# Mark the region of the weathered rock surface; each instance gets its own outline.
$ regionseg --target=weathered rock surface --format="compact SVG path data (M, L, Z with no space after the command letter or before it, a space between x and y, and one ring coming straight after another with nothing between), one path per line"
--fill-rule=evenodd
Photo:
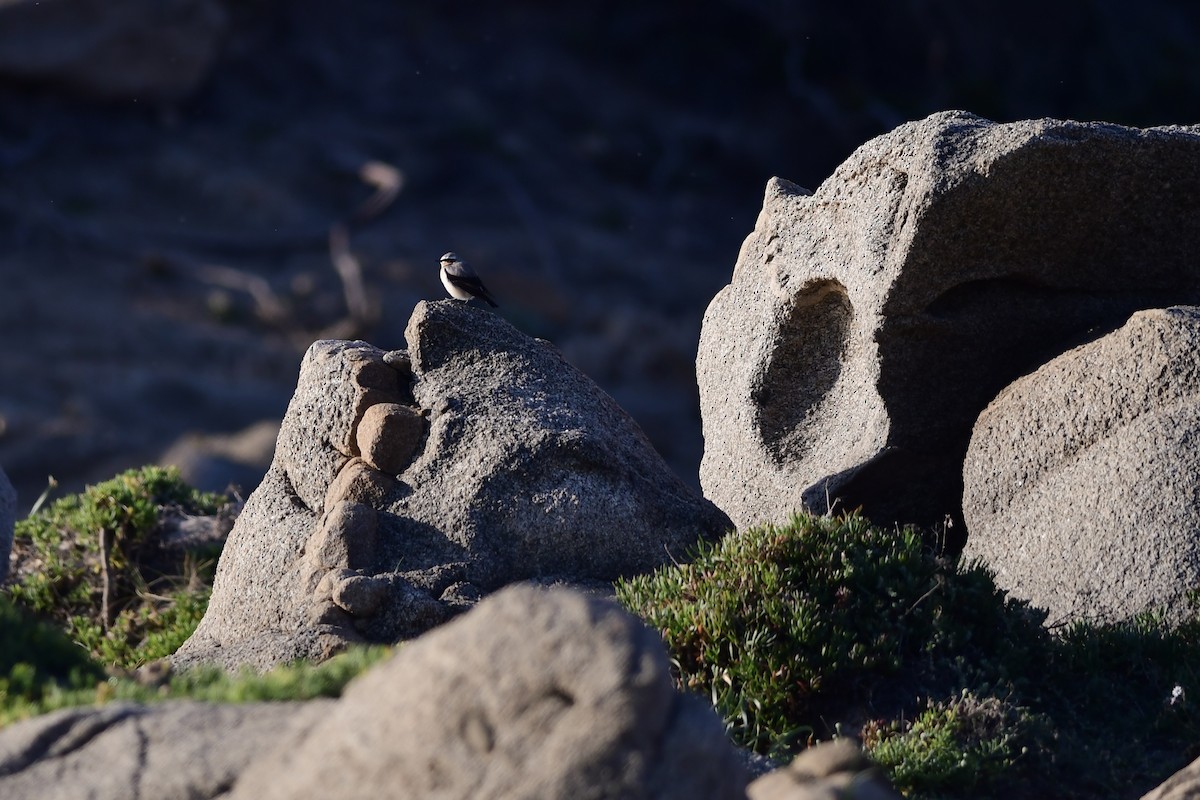
M975 418L1002 387L1073 346L1115 329L1136 309L1200 302L1200 131L1194 128L1136 129L1044 119L999 125L958 111L907 124L862 146L812 194L783 180L771 180L757 225L742 247L731 283L716 295L705 316L697 363L706 447L700 474L705 493L741 526L764 520L780 521L800 505L825 512L827 501L858 507L877 521L934 524L960 516L962 462Z
M612 603L587 598L575 592L518 585L494 594L471 613L401 648L394 657L352 684L331 714L247 770L230 795L231 799L312 797L573 798L743 798L747 778L718 718L705 703L673 690L666 653L658 636Z
M213 798L228 790L247 765L275 747L292 729L309 727L330 711L333 701L312 701L304 703L258 703L239 705L218 705L190 702L175 702L146 707L126 704L58 711L0 730L0 795L7 800L73 800L84 797L94 800L168 800L172 798Z
M282 425L273 465L248 501L221 555L208 612L194 635L173 658L177 667L210 660L231 667L245 662L261 668L298 657L323 658L352 640L393 641L419 634L467 607L470 599L517 580L607 581L679 558L698 537L721 535L729 520L709 502L696 496L671 472L636 425L602 390L565 362L549 344L526 337L494 313L450 301L418 304L406 331L410 354L387 354L365 343L317 342L306 354L296 392Z
M482 601L474 611L409 644L351 684L339 700L222 706L185 702L146 707L126 704L58 712L0 730L0 795L8 800L71 798L296 798L427 797L458 798L744 798L747 775L716 714L705 702L674 690L667 654L659 636L615 604L570 590L521 585L507 588Z
M327 341L314 343L303 361L298 385L281 426L273 461L259 488L251 494L226 543L218 566L211 603L198 629L173 658L177 667L208 660L231 668L244 663L263 668L299 658L326 658L357 638L348 616L338 610L327 596L321 603L314 597L318 586L329 571L375 563L377 554L372 549L378 529L377 508L359 502L361 486L350 481L362 464L356 457L354 426L370 405L405 401L397 371L383 362L381 351L364 343ZM346 495L327 498L327 493L339 476ZM392 477L378 475L382 495Z
M963 556L980 559L995 571L999 586L1050 611L1049 622L1083 618L1106 620L1125 619L1151 607L1185 613L1185 593L1200 583L1200 309L1193 306L1136 312L1124 327L1096 341L1070 351L1009 386L984 410L976 423L965 462L963 508L970 534Z
M0 586L6 580L9 570L11 549L13 541L17 499L16 493L2 468L0 468Z
M194 90L205 76L217 54L226 26L226 12L221 4L212 0L126 0L117 4L100 0L10 0L0 4L0 75L56 85L102 100L118 99L147 101L180 99Z
M856 743L846 738L820 744L801 753L787 767L776 770L753 781L747 789L748 800L838 800L843 797L858 800L900 800L901 795L893 789L878 767L864 754Z
M1162 784L1143 796L1140 800L1194 800L1200 796L1200 759L1197 759L1170 777Z

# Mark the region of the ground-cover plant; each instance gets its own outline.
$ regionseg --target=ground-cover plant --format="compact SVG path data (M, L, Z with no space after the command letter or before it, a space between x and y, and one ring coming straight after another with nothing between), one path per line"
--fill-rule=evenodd
M683 686L710 696L727 720L734 740L764 753L789 751L811 738L829 738L837 723L850 722L845 697L863 697L863 706L850 716L871 717L869 697L885 676L903 675L904 694L970 671L987 671L986 679L998 684L1023 674L1042 634L1039 618L1027 608L1006 601L982 573L956 574L952 561L938 557L916 530L880 530L859 516L827 517L798 514L789 525L756 527L698 547L692 561L618 584L618 599L661 631L677 664ZM979 636L972 620L984 620L993 630ZM875 704L885 707L896 698L879 695Z
M1048 720L1006 699L995 697L980 698L965 688L957 697L931 703L912 721L870 722L862 731L864 745L878 763L887 769L894 784L908 796L937 798L959 796L977 797L1003 793L1007 797L1020 797L1030 788L1023 768L1026 762L1040 762L1040 750L1049 744L1051 730Z
M911 530L879 529L855 514L836 517L799 514L786 525L753 528L698 547L690 561L618 583L617 598L660 631L672 655L680 686L710 697L736 742L785 758L811 741L844 734L856 735L890 772L897 787L912 797L1138 797L1199 754L1200 716L1185 696L1200 674L1200 621L1173 626L1154 614L1120 625L1077 625L1065 631L1047 632L1044 613L1007 597L984 568L941 556L934 537Z
M150 703L173 699L187 699L218 703L238 703L262 701L287 701L339 696L349 681L389 655L393 648L375 645L354 647L320 664L301 662L280 666L262 675L248 669L232 674L215 667L201 667L170 676L160 682L148 682L133 674L104 676L98 665L88 659L82 649L74 647L85 663L65 677L31 681L21 679L7 683L0 677L0 728L19 720L58 709L120 701Z
M260 675L249 670L230 675L217 668L199 668L158 678L133 672L138 666L173 653L191 633L205 612L218 545L211 535L179 537L180 521L230 512L231 497L195 491L184 483L176 470L145 466L61 499L17 524L15 535L16 567L12 580L0 594L0 725L57 709L120 700L142 703L184 698L216 702L305 699L339 695L347 682L391 652L386 646L357 647L322 664L295 663ZM172 534L184 542L165 541Z
M218 515L232 503L229 496L199 492L185 484L176 470L150 466L128 472L53 503L15 525L13 550L16 556L13 575L5 590L14 603L43 618L55 622L102 663L127 669L172 653L196 627L206 608L212 570L220 546L210 538L191 544L166 540L170 524L183 519Z
M93 687L104 677L104 672L81 648L54 625L37 620L0 594L0 718L10 713L33 714L49 696L65 689L78 690Z

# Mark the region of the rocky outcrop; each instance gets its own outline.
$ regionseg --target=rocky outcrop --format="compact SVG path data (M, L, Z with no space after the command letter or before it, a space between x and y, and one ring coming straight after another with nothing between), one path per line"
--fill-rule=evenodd
M11 548L13 543L14 529L16 514L17 495L3 470L0 468L0 585L4 584L9 572Z
M963 556L982 560L995 574L999 587L1050 611L1049 623L1083 618L1101 621L1123 620L1152 607L1186 614L1186 595L1200 580L1200 308L1176 307L1135 313L1124 327L1094 342L1072 350L1010 385L983 411L975 425L965 463L963 508L970 534Z
M193 636L174 657L177 667L208 660L230 667L245 663L261 668L296 658L324 658L353 640L394 641L414 636L458 613L486 593L514 581L608 581L682 557L697 537L721 535L729 520L709 502L693 494L665 465L635 423L604 393L546 343L529 338L489 311L445 301L418 304L405 333L411 350L386 353L364 343L321 341L310 348L280 433L273 464L241 514L220 559L208 613Z
M116 3L99 0L9 0L0 4L0 76L57 86L100 100L175 101L191 93L207 74L219 50L228 18L223 6L214 0L126 0Z
M697 362L705 442L701 479L705 494L742 526L762 520L780 521L797 508L860 507L876 521L933 524L960 517L962 462L976 417L1004 386L1072 347L1115 329L1136 309L1200 302L1200 220L1194 209L1200 190L1200 132L1193 128L1136 129L1044 119L999 125L961 112L945 112L905 125L860 147L814 194L779 179L771 180L756 227L743 246L730 284L716 295L705 315Z
M717 716L703 700L674 690L667 654L659 636L613 603L572 591L523 585L503 589L464 616L398 649L394 656L353 681L339 700L225 706L186 702L145 707L125 705L62 711L0 730L0 796L12 800L58 798L279 798L439 797L444 798L672 798L738 800L745 797L746 773Z
M392 796L397 785L410 797L479 798L742 798L747 779L717 717L704 702L673 690L666 653L657 635L613 604L566 591L512 586L483 602L476 611L420 638L351 686L334 711L276 754L252 766L236 785L230 799Z

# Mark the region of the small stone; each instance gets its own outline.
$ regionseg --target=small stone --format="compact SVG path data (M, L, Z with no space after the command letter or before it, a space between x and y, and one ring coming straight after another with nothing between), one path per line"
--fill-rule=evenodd
M747 800L833 800L844 797L852 797L861 800L900 800L901 796L891 786L875 764L863 754L858 744L847 738L819 744L803 752L788 766L769 773L753 781L747 788Z
M407 350L401 349L386 352L383 357L383 361L394 369L400 374L402 378L406 378L411 375L411 358Z
M156 687L166 684L172 673L171 663L168 658L160 658L142 665L135 670L134 677L137 683L143 686Z
M350 460L339 472L327 490L324 508L329 509L343 501L362 503L375 507L382 507L396 485L395 479L389 475L372 468L361 459L357 458Z
M330 627L341 630L352 630L352 619L348 613L329 599L314 606L309 613L309 621L312 625Z
M369 576L355 575L335 582L332 591L332 601L354 617L367 617L372 615L378 610L388 593L388 584L386 580Z
M334 588L338 583L358 574L352 570L346 569L334 569L325 573L320 579L313 593L313 598L318 604L329 600L332 598Z
M361 457L369 466L389 474L400 474L412 460L425 433L425 421L415 408L394 403L380 403L367 409L356 428L356 440Z
M345 568L354 569L367 569L371 566L375 556L378 534L378 512L372 506L344 499L336 503L326 513L318 530L309 540L306 550L306 557L314 564L329 569Z
M473 584L466 582L456 582L448 587L439 598L442 602L456 610L462 610L474 606L483 597L483 593Z
M365 360L358 363L354 372L354 381L360 387L392 393L398 393L398 377L396 371L381 361L371 360Z

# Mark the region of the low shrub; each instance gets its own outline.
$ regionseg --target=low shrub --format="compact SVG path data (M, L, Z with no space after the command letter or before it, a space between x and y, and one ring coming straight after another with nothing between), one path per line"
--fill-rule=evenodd
M857 736L903 791L914 797L1140 797L1200 754L1200 700L1190 700L1188 691L1200 693L1200 617L1173 626L1160 614L1146 614L1119 624L1079 624L1050 632L1044 626L1046 614L997 590L992 575L978 563L961 563L938 554L935 536L911 530L881 530L855 514L836 517L798 514L786 525L755 527L697 547L690 561L617 583L617 598L660 632L671 654L679 686L709 697L735 742L783 759L814 741L840 735Z
M811 738L828 738L841 722L861 721L896 700L890 696L870 697L886 676L905 687L905 694L974 672L997 684L1014 679L1038 658L1037 645L1044 638L1037 613L1004 597L981 570L957 573L951 560L940 558L916 530L880 530L858 515L832 517L797 514L787 526L759 526L698 547L692 561L618 583L617 599L661 632L676 662L681 686L709 696L726 720L733 740L763 753L788 753Z
M13 577L5 590L14 603L58 625L102 663L128 669L173 652L193 631L204 612L220 542L205 541L197 545L173 547L163 539L167 520L216 515L232 503L228 496L199 492L183 483L177 470L151 466L133 470L64 498L15 525L13 548L16 556Z

